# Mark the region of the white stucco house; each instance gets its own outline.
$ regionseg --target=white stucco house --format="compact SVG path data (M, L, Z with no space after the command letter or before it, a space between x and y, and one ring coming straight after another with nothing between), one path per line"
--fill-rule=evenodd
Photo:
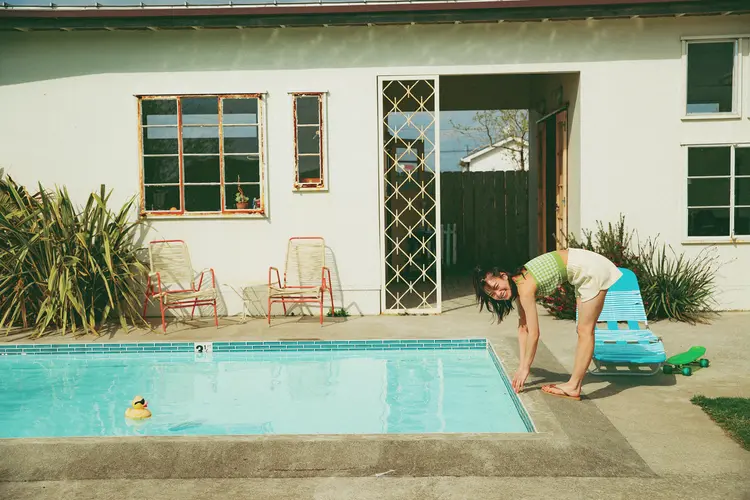
M507 138L480 149L462 158L459 163L461 172L500 171L529 170L529 159L528 142L518 138Z
M243 3L203 0L201 5L103 0L94 7L79 0L60 0L53 5L27 0L9 0L0 7L0 165L21 184L63 185L80 201L104 183L116 204L136 196L146 232L142 241L161 238L186 240L196 268L214 267L225 314L239 314L243 305L236 290L267 282L269 266L282 266L288 237L310 235L325 237L339 304L354 314L441 311L441 241L434 228L440 228L440 116L443 111L490 109L530 109L528 247L530 256L556 247L560 235L616 220L621 213L640 236L654 236L691 255L714 246L722 259L717 299L721 309L750 309L750 2L742 0L498 0L343 2L336 1ZM252 202L245 206L234 203L239 186Z

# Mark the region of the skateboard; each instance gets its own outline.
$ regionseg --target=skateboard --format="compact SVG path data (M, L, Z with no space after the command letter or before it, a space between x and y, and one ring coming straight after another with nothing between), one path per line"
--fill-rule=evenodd
M701 357L706 353L706 348L701 346L692 346L690 349L682 353L677 354L667 359L663 367L663 373L670 374L679 369L683 375L688 376L692 375L692 369L690 365L698 365L702 368L705 368L709 366L709 359Z

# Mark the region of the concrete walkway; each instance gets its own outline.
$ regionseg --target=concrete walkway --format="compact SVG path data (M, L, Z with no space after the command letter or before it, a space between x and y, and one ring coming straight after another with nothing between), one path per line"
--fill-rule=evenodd
M528 388L521 396L536 424L587 452L602 451L599 458L572 460L567 469L549 461L556 450L552 443L549 454L518 454L518 467L472 477L407 477L396 472L380 477L244 478L79 480L0 483L0 499L124 498L132 494L153 499L226 498L352 498L479 499L502 498L697 498L750 499L750 453L729 438L700 408L689 402L693 395L750 397L750 368L745 357L750 350L750 313L724 314L708 325L693 326L666 322L653 323L652 330L663 338L669 356L696 344L705 346L712 365L689 376L658 374L652 377L587 377L584 387L585 401L575 402L543 395L538 389L542 383L564 380L572 366L575 342L574 323L552 319L540 310L542 340ZM236 340L487 337L511 374L517 365L515 317L500 326L491 324L488 313L477 314L475 307L459 307L440 316L410 317L369 317L327 322L321 329L316 319L277 318L269 329L262 320L251 320L244 324L225 318L217 330L206 320L170 325L167 335L139 330L126 335L120 331L101 339L83 338L75 341L128 342L163 340ZM612 473L619 456L626 463L625 474ZM48 337L41 342L71 342L71 338ZM25 342L24 338L10 338L6 341Z

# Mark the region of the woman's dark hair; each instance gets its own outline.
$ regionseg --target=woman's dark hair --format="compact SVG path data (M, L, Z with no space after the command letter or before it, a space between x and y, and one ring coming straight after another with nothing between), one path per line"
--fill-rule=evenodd
M514 272L509 272L497 267L492 267L478 266L473 269L472 278L476 299L480 306L480 312L485 308L496 315L499 324L514 308L514 302L518 295L518 290L515 282L512 278L522 273L523 268L518 269ZM491 297L485 290L486 278L488 274L494 276L507 275L509 284L511 291L511 297L506 300L497 300Z

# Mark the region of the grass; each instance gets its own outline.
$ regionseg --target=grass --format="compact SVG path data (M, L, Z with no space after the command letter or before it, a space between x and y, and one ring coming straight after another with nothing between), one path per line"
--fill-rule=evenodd
M699 406L722 428L734 439L742 445L745 449L750 451L750 398L728 398L724 397L716 398L710 398L700 395L696 395L690 401Z

